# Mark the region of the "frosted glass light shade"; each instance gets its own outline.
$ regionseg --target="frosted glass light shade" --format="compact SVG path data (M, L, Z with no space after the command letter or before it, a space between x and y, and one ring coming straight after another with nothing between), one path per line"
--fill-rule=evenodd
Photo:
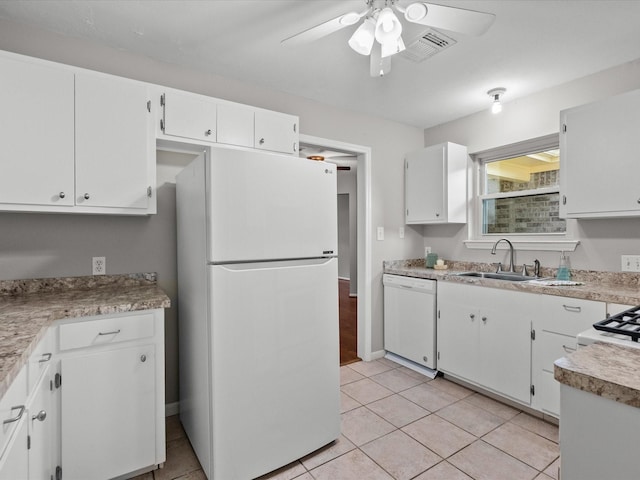
M371 52L375 38L375 31L376 23L373 18L369 17L358 28L351 37L348 42L349 45L353 50L362 55L369 55Z
M375 38L379 43L384 44L391 41L396 41L401 36L402 30L402 25L391 9L392 8L387 7L380 11L375 28Z
M398 37L398 39L394 41L390 41L382 44L381 47L381 57L384 58L388 57L405 50L405 45L402 39L402 37Z

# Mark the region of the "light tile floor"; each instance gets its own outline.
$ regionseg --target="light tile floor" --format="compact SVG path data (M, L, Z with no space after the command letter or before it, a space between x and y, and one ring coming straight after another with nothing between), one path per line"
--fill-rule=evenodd
M336 442L276 471L264 476L260 480L478 480L558 480L559 454L557 426L501 403L442 378L430 379L387 359L381 359L371 362L359 362L341 367L341 399L342 435ZM168 479L201 480L205 477L176 416L167 418L167 461L164 468L136 478L140 480Z

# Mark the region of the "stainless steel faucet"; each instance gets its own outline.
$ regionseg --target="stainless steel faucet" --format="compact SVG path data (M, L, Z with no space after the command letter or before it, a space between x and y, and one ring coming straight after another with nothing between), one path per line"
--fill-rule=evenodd
M495 242L491 251L491 254L494 255L496 254L496 248L499 243L503 241L507 242L509 246L510 250L510 263L509 272L515 273L514 254L514 249L513 245L509 240L505 238L502 238Z

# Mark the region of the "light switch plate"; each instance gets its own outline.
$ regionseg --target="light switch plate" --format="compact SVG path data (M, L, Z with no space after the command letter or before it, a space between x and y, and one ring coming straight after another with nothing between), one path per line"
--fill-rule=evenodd
M377 240L379 241L383 241L384 239L384 227L380 227L377 227Z
M405 235L405 232L404 227L399 227L399 237L400 239L404 239Z

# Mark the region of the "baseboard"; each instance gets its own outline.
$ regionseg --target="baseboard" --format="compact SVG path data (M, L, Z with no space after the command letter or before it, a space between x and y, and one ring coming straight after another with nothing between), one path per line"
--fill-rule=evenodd
M180 409L179 406L179 402L172 402L174 403L165 404L165 416L167 417L179 414Z
M386 353L386 351L384 350L378 350L380 351L371 352L370 357L371 360L376 360L384 357Z

